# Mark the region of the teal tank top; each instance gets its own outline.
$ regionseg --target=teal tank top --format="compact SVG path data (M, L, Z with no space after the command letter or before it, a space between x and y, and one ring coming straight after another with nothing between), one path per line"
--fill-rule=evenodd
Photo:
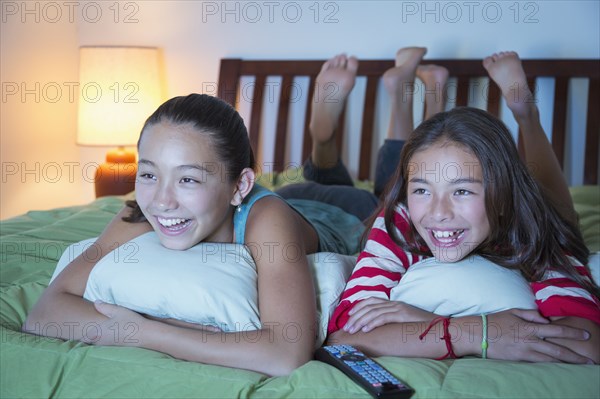
M285 201L309 223L313 226L319 237L319 252L332 252L351 255L360 252L360 239L364 230L364 224L355 216L350 214L335 206L316 201L309 200L291 199L285 200L281 199ZM234 221L235 243L240 244L245 244L245 232L248 215L253 205L260 199L267 196L275 196L282 198L277 194L255 183L252 190L234 212Z

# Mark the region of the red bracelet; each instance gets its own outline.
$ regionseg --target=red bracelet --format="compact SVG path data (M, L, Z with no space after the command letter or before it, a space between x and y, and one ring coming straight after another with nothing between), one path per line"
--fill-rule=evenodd
M449 358L456 359L457 357L454 352L452 347L451 336L449 332L449 326L451 317L439 316L431 321L429 325L425 330L419 337L420 340L423 340L425 336L431 329L435 325L439 322L443 320L443 334L442 338L445 342L447 350L447 354L434 360L443 360L449 357Z

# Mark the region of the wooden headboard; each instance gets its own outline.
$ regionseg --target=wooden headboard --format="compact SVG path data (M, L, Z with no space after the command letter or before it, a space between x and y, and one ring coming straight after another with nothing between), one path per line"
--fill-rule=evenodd
M284 90L292 87L296 78L301 77L308 78L308 94L305 99L304 135L302 153L303 160L310 152L311 140L308 127L315 80L325 60L258 60L222 59L220 66L218 96L235 106L239 100L240 78L249 76L254 80L248 129L251 143L256 153L263 115L263 106L266 89L265 85L269 77L277 76L281 78L280 92L276 116L273 169L280 172L285 166L284 156L288 137L288 124L291 90ZM523 64L530 87L534 87L537 78L548 77L554 78L554 89L551 133L553 147L562 166L564 161L569 98L569 85L572 78L586 78L589 82L585 130L573 133L579 135L585 134L585 154L583 184L599 184L598 155L600 128L600 60L545 59L541 60L524 60ZM371 157L374 141L375 102L380 78L385 71L394 65L393 60L360 60L358 76L366 78L366 86L362 114L359 163L357 177L363 181L371 176ZM474 79L488 76L480 60L470 59L465 60L429 59L422 63L442 65L448 69L456 87L456 106L468 105L470 82ZM491 80L487 86L486 109L497 117L500 112L500 90ZM343 132L344 115L341 116L339 131ZM342 134L338 134L338 147L343 142Z

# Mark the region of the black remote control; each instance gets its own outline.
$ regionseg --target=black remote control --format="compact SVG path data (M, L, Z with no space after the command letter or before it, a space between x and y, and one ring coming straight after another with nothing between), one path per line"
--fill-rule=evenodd
M331 365L339 369L354 381L360 385L370 393L374 398L400 398L398 399L410 398L415 391L390 373L390 372L355 348L349 345L333 345L331 346L324 346L318 349L315 354L315 358Z

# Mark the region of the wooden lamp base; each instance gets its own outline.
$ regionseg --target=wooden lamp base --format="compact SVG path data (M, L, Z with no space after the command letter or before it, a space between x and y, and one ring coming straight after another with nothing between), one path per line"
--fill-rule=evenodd
M135 152L127 150L123 147L119 147L118 149L112 150L107 153L106 162L100 165L96 171L95 178L95 192L97 197L112 195L124 195L134 190L137 171L137 166Z

